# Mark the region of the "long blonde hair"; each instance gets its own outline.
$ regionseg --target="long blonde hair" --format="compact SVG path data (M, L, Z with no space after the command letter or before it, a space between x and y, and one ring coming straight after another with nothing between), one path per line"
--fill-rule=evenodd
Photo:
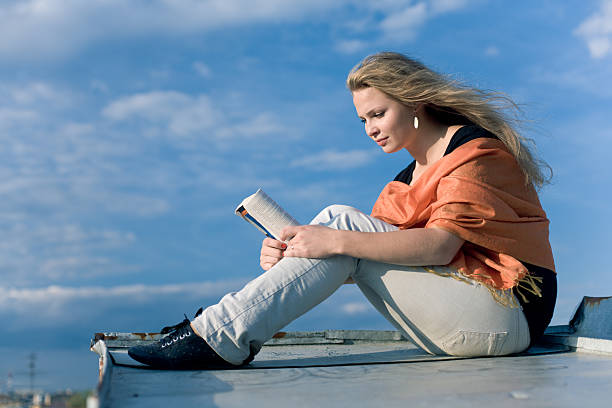
M447 125L474 124L489 131L498 137L515 157L525 176L525 183L532 183L538 188L549 182L552 176L552 169L544 161L537 159L528 146L532 141L519 134L514 128L519 122L520 109L510 98L500 93L489 92L466 86L456 81L443 76L431 70L421 63L398 53L384 52L368 56L351 70L347 78L347 86L351 92L368 87L374 87L403 104L410 107L423 104L429 113L439 121Z

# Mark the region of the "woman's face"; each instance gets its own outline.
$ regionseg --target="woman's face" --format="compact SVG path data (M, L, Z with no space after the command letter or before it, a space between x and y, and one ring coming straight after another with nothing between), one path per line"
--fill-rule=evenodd
M412 124L414 115L412 110L375 88L369 87L357 90L353 92L353 101L358 115L364 124L366 133L371 138L387 153L393 153L410 146L415 137L415 130Z

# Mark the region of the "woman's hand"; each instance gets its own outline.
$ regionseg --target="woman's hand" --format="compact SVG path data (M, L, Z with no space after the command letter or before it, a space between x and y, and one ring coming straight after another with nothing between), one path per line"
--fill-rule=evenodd
M283 258L283 251L287 248L286 244L280 241L270 238L265 238L262 243L262 246L260 256L260 266L266 271L273 267L275 264Z
M281 240L288 241L287 248L284 253L285 257L321 258L325 258L339 254L339 240L341 231L320 225L303 225L301 226L293 226L285 227L281 232Z

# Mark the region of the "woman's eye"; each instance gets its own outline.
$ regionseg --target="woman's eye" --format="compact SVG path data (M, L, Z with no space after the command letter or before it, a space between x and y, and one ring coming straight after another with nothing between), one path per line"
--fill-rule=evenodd
M366 120L362 118L360 118L360 122L364 124L366 123Z
M384 115L384 110L383 112L379 112L374 114L373 117L378 118L383 117Z

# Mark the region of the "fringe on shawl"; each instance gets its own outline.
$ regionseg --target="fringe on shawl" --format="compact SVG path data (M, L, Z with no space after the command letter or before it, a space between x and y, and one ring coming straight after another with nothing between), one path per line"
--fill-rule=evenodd
M532 294L538 297L542 297L542 293L538 283L542 283L543 279L541 277L533 276L528 273L522 278L517 280L516 285L511 288L503 290L497 288L483 281L475 279L465 275L458 271L441 272L429 267L422 267L426 271L442 277L449 277L468 284L480 283L488 290L495 301L505 307L516 308L520 307L520 303L518 302L517 295L520 296L524 303L528 303L529 301L523 292Z

